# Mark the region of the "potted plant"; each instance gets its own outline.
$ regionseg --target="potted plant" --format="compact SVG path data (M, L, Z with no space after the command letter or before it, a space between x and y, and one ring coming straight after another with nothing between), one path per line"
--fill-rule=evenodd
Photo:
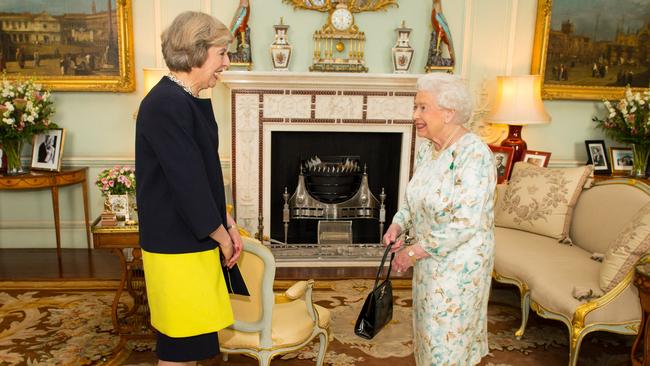
M3 77L0 94L0 144L7 159L7 175L23 174L26 170L22 167L21 156L22 146L25 141L30 141L34 135L53 128L59 128L56 124L51 122L51 118L54 112L50 92L42 89L40 85L30 80L22 81L9 81Z
M129 221L132 215L131 211L135 209L135 194L136 190L135 169L128 166L121 166L117 165L112 168L101 171L97 177L95 184L101 191L105 199L105 207L115 214L118 220L124 220Z

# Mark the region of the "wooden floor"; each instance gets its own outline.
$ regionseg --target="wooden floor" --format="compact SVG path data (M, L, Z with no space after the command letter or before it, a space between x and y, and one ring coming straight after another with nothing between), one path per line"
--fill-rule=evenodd
M37 281L60 280L120 280L120 266L116 255L109 250L103 249L62 249L60 261L55 249L0 249L0 281ZM320 267L316 264L308 267L284 267L280 264L276 271L276 280L329 279L374 278L376 274L376 267ZM396 274L394 270L391 277L405 279L411 278L411 272Z

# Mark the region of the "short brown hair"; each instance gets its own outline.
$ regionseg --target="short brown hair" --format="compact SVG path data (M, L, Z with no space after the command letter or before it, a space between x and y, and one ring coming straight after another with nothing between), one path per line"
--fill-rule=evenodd
M210 47L217 46L227 46L233 39L231 32L222 22L207 14L199 12L187 11L178 15L173 21L170 26L165 29L161 35L162 45L162 51L167 67L172 71L190 72L193 67L201 67L207 59L207 52Z

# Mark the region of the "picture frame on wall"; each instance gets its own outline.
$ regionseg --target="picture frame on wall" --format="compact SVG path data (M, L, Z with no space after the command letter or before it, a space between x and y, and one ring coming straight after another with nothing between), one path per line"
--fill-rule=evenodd
M7 79L30 79L50 90L62 91L130 92L135 90L135 68L134 64L132 0L79 0L74 2L63 0L21 0L20 2L8 1L0 3L0 24L3 24L2 35L4 42L0 42L0 72L5 72Z
M650 23L645 21L650 15L650 7L639 6L635 0L593 0L587 7L580 0L538 0L531 73L543 76L542 97L546 99L578 99L587 100L618 99L623 98L625 86L629 84L636 92L647 87L650 81L649 62L645 56L648 51L647 35L650 30Z
M607 175L611 174L611 167L606 148L604 140L586 140L585 143L588 158L587 165L593 164L594 168L594 174L601 175Z
M36 135L33 138L33 146L31 166L32 170L60 171L61 169L62 156L65 139L65 129L52 129Z
M547 167L551 156L551 152L527 150L523 152L523 157L522 161L530 163L536 165L540 167Z
M497 184L501 184L506 182L509 178L511 171L513 162L514 152L514 148L507 146L491 145L490 143L489 147L492 152L494 158L496 171L497 171Z
M611 165L612 165L612 175L625 175L629 174L632 170L633 166L633 153L631 148L614 147L610 147L609 149Z

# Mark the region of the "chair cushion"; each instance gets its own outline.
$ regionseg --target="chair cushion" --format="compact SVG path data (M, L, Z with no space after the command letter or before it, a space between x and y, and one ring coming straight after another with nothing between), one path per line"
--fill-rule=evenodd
M647 203L634 215L632 219L622 230L617 236L606 252L601 266L600 275L600 286L603 291L609 291L613 288L621 281L637 262L641 256L650 251L650 203Z
M500 201L496 206L495 225L503 227L507 227L547 236L561 240L567 239L571 220L572 210L583 187L587 178L591 174L592 166L587 166L575 168L545 168L523 162L517 162L514 167L511 179Z
M306 303L300 299L285 303L275 304L273 309L272 324L272 344L273 348L278 348L287 347L300 344L306 341L312 333L313 327L312 321L307 311ZM229 328L219 331L219 339L220 347L227 349L247 348L259 350L261 348L259 340L259 333L250 333L233 330ZM330 327L330 311L318 305L314 305L319 317L319 327L326 329Z

